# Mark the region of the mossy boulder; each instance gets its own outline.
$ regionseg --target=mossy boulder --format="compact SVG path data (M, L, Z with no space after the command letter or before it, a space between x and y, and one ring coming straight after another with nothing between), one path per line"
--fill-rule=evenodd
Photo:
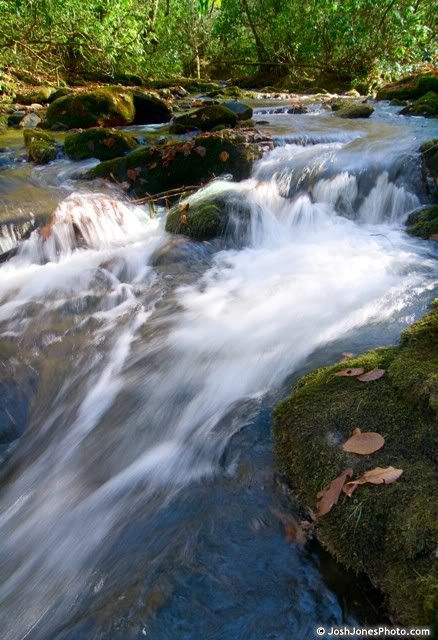
M69 95L73 93L73 90L67 87L61 87L57 89L49 96L49 97L47 101L49 103L53 102L58 99L65 96Z
M432 205L434 206L427 207L414 212L408 217L406 225L408 233L426 239L438 240L438 205Z
M417 115L426 117L437 118L438 116L438 92L430 91L411 104L406 107L401 111L401 115Z
M44 104L50 101L51 96L56 92L56 88L47 86L41 86L28 93L19 95L17 96L17 100L20 104L29 105L36 103L40 104Z
M82 131L74 132L66 134L64 145L66 155L71 159L77 161L89 158L96 158L100 160L108 160L122 156L136 148L138 144L137 140L129 134L120 130L108 128L93 128Z
M395 99L404 100L414 100L419 98L430 91L438 92L438 74L430 73L418 75L412 75L393 83L387 84L378 91L376 97L377 100L391 100Z
M253 113L253 109L247 105L243 103L235 101L228 101L223 103L224 106L231 111L236 115L238 120L240 121L251 120Z
M164 102L153 96L137 91L130 91L121 87L102 87L92 91L82 92L76 92L57 99L49 105L46 116L47 126L50 128L61 124L69 128L87 128L99 126L124 126L132 124L148 124L166 122L171 119L171 111Z
M231 128L235 127L238 118L235 113L223 105L209 105L195 110L190 113L184 114L175 118L170 128L170 132L180 132L183 126L186 131L200 130L201 131L210 131L219 125L224 125Z
M337 505L326 515L318 520L317 529L318 537L338 560L358 572L365 572L381 589L396 620L403 624L436 626L438 622L438 565L435 558L438 533L437 421L438 414L438 304L427 315L404 332L399 346L372 350L356 358L314 371L298 381L291 396L276 407L274 429L276 453L283 472L307 505L315 507L317 493L347 468L352 467L355 478L371 468L392 466L404 470L401 477L395 484L374 486L366 485L359 487L350 498L342 494ZM385 439L385 447L369 456L361 456L345 453L341 447L356 427L382 434ZM371 383L362 383L354 378L337 377L334 373L347 367L378 368L386 370L385 376Z
M191 207L186 205L174 207L169 213L166 220L166 229L169 233L186 235L197 240L208 240L213 238L220 234L223 226L222 222L221 209L213 203L206 202Z
M154 194L177 187L205 183L215 176L230 174L237 180L249 177L253 163L263 155L259 145L247 142L245 136L228 131L219 133L199 135L186 142L169 142L161 146L142 147L135 150L124 157L103 162L86 173L84 177L89 179L100 178L113 178L124 185L127 190L139 196L146 194Z
M425 143L420 147L420 151L425 171L426 177L430 180L432 197L438 203L438 138Z
M356 103L343 106L336 110L339 117L344 118L350 119L355 118L369 118L374 111L374 108L370 105L366 103Z
M25 129L23 132L25 146L27 150L29 160L33 161L38 164L46 164L56 158L57 154L57 145L55 139L47 132L37 129Z

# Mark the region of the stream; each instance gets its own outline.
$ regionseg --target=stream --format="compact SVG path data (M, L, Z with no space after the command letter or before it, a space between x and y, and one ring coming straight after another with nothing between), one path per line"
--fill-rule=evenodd
M73 180L78 167L92 166L94 161L78 164L61 159L41 168L21 161L21 133L0 137L0 247L3 252L16 245L11 212L20 220L55 210L55 222L48 239L34 232L19 244L18 254L0 266L0 333L2 416L14 407L15 434L0 432L0 622L2 640L290 640L311 640L318 625L381 623L383 616L366 582L342 569L314 543L304 547L287 540L281 514L298 514L299 505L278 474L272 452L271 410L303 372L339 360L343 351L358 353L376 345L396 344L402 330L425 312L438 290L438 244L410 238L402 227L408 213L427 201L417 152L421 142L438 136L438 121L398 116L399 109L379 102L370 120L342 120L315 104L307 115L275 113L273 108L259 107L254 114L274 136L278 145L256 164L250 179L240 183L218 180L206 189L230 193L251 207L250 223L240 230L238 242L196 242L172 237L164 231L164 210L152 217L147 207L135 206L110 185Z

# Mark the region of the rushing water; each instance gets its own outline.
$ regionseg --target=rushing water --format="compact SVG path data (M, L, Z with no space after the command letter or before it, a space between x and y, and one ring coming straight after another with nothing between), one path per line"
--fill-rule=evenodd
M407 213L426 199L416 152L421 140L432 137L433 125L419 118L408 122L387 107L380 107L370 121L346 123L316 110L305 116L265 115L280 145L255 166L252 179L236 184L220 180L207 189L228 194L231 210L237 200L251 208L251 219L218 243L195 243L166 235L161 214L152 218L146 208L133 206L103 184L85 185L70 180L74 167L63 159L20 178L33 191L34 207L54 201L54 224L46 234L33 233L20 246L17 255L0 267L0 347L4 356L1 381L4 410L14 402L21 438L3 438L0 484L0 626L3 640L160 639L310 639L316 625L374 619L365 594L345 572L336 577L317 547L302 548L286 541L279 515L298 511L293 497L275 477L271 451L270 418L272 406L285 394L293 377L312 366L334 361L344 350L357 352L372 345L395 342L402 328L425 310L437 287L436 246L407 237L402 226ZM11 186L22 168L14 163L2 171L5 199L11 208Z

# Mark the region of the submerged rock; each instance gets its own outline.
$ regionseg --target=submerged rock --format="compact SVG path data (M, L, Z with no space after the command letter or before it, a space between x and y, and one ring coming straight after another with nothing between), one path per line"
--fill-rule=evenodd
M249 177L253 163L262 156L262 149L257 143L247 142L246 136L228 132L199 135L186 142L169 142L161 146L142 147L135 150L124 157L103 162L84 174L86 179L103 178L111 178L124 185L128 191L138 196L157 193L178 187L195 185L207 182L213 177L225 174L232 174L237 181Z
M116 129L104 128L91 128L87 130L66 134L64 146L66 155L71 159L77 161L89 158L96 158L100 160L107 160L119 157L132 150L138 146L138 142L134 137L127 133Z
M344 118L369 118L374 111L374 108L370 105L366 103L356 103L338 107L338 109L334 109L339 117ZM333 110L333 104L332 107Z
M37 129L26 129L23 131L25 147L26 147L28 154L28 158L38 164L46 164L56 158L57 152L57 145L55 139L47 132Z
M276 408L274 429L277 456L288 479L310 506L315 505L317 493L347 468L352 467L355 478L371 468L393 466L404 471L397 483L386 486L362 486L350 497L343 495L333 510L318 521L318 534L321 541L339 561L359 572L364 571L383 591L396 620L404 624L438 624L438 564L433 560L438 536L438 478L436 465L438 401L438 303L430 312L402 334L400 346L373 350L353 359L314 371L297 382L293 394ZM344 452L339 443L345 442L356 427L385 434L385 446L370 456L357 456ZM350 378L333 375L344 367L386 370L381 379L366 384Z
M148 124L166 122L171 119L171 111L165 103L154 96L137 91L132 92L121 87L102 87L92 91L72 93L57 99L49 105L46 116L47 124L49 128L60 124L72 128L87 128L99 126L122 126L132 124Z
M438 241L438 205L432 205L432 206L421 209L410 214L406 223L408 233L426 239L430 239Z
M438 93L434 91L430 91L414 102L403 109L400 113L402 115L420 115L420 116L436 118L438 117Z
M175 118L170 128L170 133L178 133L195 130L206 131L210 131L219 125L225 125L232 128L235 127L238 117L235 113L223 105L210 105L197 109L190 113L184 114Z

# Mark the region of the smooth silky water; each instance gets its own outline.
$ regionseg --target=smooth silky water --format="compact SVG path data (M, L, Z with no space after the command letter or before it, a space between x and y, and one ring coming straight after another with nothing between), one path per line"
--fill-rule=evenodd
M255 166L251 179L238 184L220 180L206 188L243 200L252 209L249 223L234 220L233 233L216 243L198 243L166 235L163 211L154 217L103 183L88 184L71 180L78 166L61 159L42 169L21 165L18 156L0 170L1 199L19 210L54 207L54 225L45 239L35 232L20 245L17 255L0 267L0 341L3 380L14 390L22 418L20 439L0 445L0 624L2 640L169 639L309 640L317 625L383 621L364 584L329 561L316 544L303 548L286 540L281 519L299 508L293 496L278 477L272 455L271 414L273 406L287 394L294 379L308 369L338 360L343 350L357 353L375 345L396 343L403 328L424 313L435 294L438 276L436 245L411 238L402 229L407 213L426 200L416 151L422 141L438 135L432 120L399 118L396 109L380 104L370 121L346 121L314 107L308 115L263 114L279 145ZM17 181L22 180L25 202L21 202Z

